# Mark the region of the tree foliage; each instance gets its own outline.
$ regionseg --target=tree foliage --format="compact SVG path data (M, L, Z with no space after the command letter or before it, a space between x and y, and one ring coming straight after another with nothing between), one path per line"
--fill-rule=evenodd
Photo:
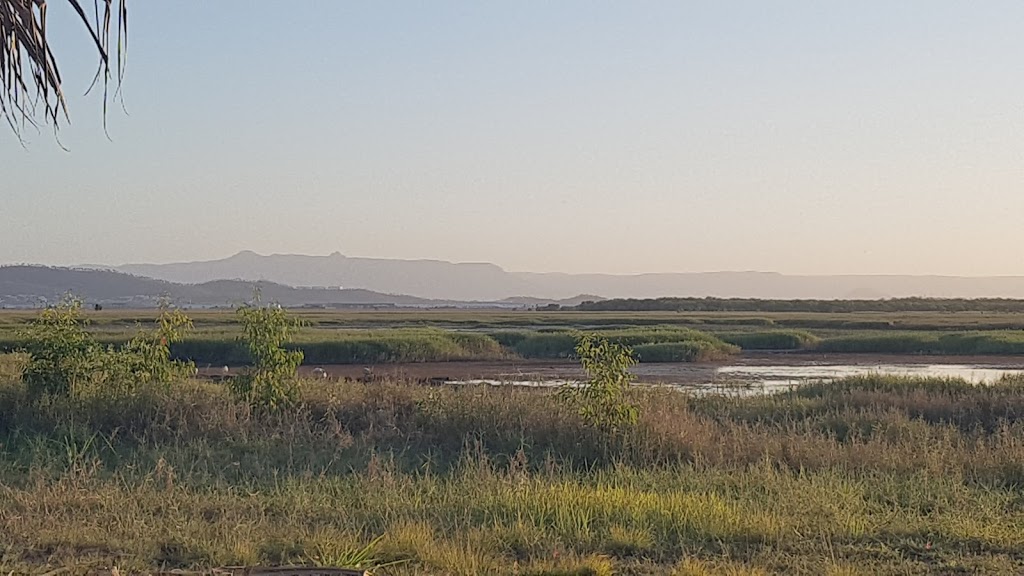
M192 321L181 311L164 304L154 329L143 330L121 347L100 345L88 328L88 319L82 316L82 300L69 296L57 304L42 311L26 330L24 351L30 357L22 378L30 391L36 398L50 395L71 397L98 396L115 398L133 394L146 384L166 385L194 374L195 367L192 363L171 359L170 344L181 341L192 326Z
M89 321L81 316L82 301L69 296L56 306L46 308L29 326L25 333L26 341L25 351L29 356L29 362L24 371L23 380L34 395L73 395L84 387L97 367L97 360L100 348L86 327Z
M881 312L982 312L1015 313L1024 312L1024 300L1018 299L992 298L967 299L961 298L950 299L917 297L869 300L827 300L803 299L781 300L742 298L729 298L666 297L651 299L614 299L584 302L572 309L582 311L654 311L677 312L776 312L780 313L795 312L818 313Z
M120 348L110 346L106 351L108 360L104 364L107 371L108 386L128 386L118 392L122 394L131 394L140 383L156 383L165 384L191 377L195 372L195 365L191 362L181 361L172 359L170 346L183 340L185 336L193 327L192 320L182 311L171 307L165 303L161 307L161 313L156 322L156 327L151 330L140 330L138 334Z
M628 401L627 395L633 376L628 369L637 363L629 348L596 335L583 333L579 337L575 351L588 379L579 385L565 384L559 391L559 397L566 403L575 408L587 424L606 432L613 433L636 423L639 415L638 408Z
M280 410L296 404L299 394L297 370L303 359L303 352L299 350L288 350L283 346L291 340L295 330L302 324L298 320L291 318L285 310L279 306L260 305L258 293L253 303L241 306L236 310L243 326L243 337L253 364L244 374L232 380L231 389L236 397L261 410Z

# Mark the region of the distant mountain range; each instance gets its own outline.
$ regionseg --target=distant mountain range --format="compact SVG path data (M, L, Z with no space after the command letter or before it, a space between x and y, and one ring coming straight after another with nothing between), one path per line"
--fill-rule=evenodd
M0 267L0 307L29 307L56 300L69 291L91 303L130 307L151 307L165 296L180 304L203 307L236 305L251 298L254 285L259 285L264 299L288 306L371 307L485 307L526 308L556 304L567 306L610 298L702 297L781 299L865 299L915 297L956 298L1024 298L1024 276L976 277L873 275L798 276L756 272L732 272L620 275L594 274L549 274L508 272L492 264L459 264L441 261L350 258L335 253L329 256L261 255L246 251L222 260L159 265L137 264L111 268L59 268L27 265Z
M455 263L433 260L413 260L354 258L337 253L326 256L287 255L261 255L246 251L221 260L165 264L134 264L117 267L119 271L173 282L195 284L225 279L259 280L294 286L360 289L387 294L405 294L425 299L463 301L500 301L505 299L531 297L540 302L567 299L569 305L597 296L575 296L594 293L604 298L651 298L671 296L795 299L863 299L909 297L969 298L990 297L1024 298L1024 276L980 277L886 275L788 275L760 272L661 273L630 275L540 273L509 272L491 263Z
M595 296L583 296L559 301L526 297L505 299L500 301L462 301L447 299L429 299L397 294L388 294L357 288L317 287L293 287L274 282L230 279L221 279L192 284L171 282L112 270L19 265L15 266L0 266L0 307L11 308L35 307L60 300L68 292L90 304L141 308L154 307L165 297L177 304L198 307L214 307L233 306L250 300L257 286L264 300L290 307L312 306L327 307L392 307L417 308L458 307L526 308L555 304L574 306L585 300L601 300Z
M177 304L202 307L233 306L252 299L254 287L258 286L263 299L289 307L308 306L374 307L386 306L413 307L465 306L465 303L425 299L407 296L382 294L362 289L295 288L275 283L237 280L218 280L196 284L182 284L131 275L109 270L92 270L27 266L0 266L0 308L32 307L57 301L69 292L91 304L142 308L156 306L162 298L168 298ZM517 304L496 304L512 307Z

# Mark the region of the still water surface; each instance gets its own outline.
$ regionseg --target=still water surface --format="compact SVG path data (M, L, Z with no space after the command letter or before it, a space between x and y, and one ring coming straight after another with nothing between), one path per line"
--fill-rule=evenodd
M639 365L636 370L637 382L641 384L669 386L697 393L728 393L742 395L768 393L789 389L809 382L826 381L852 376L881 375L920 377L960 378L973 383L993 382L1005 376L1024 374L1024 368L1013 366L966 364L852 364L736 365L704 367L690 365L668 364ZM553 378L549 376L535 376L519 373L490 378L459 380L454 383L476 384L539 386L557 386L575 381L570 378Z

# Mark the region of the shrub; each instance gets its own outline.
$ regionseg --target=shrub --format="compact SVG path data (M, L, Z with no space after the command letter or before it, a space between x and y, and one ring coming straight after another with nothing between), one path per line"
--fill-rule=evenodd
M30 357L22 378L28 389L34 396L49 395L75 395L87 382L98 366L98 356L101 350L86 328L88 321L81 316L82 301L69 295L59 303L42 311L38 317L31 322L24 335L25 340L24 351Z
M638 408L626 398L633 378L629 368L637 363L628 347L591 334L581 334L574 351L588 377L588 381L576 386L569 384L563 385L558 393L562 401L576 408L586 424L606 432L615 432L625 427L635 424L639 416Z
M186 378L194 373L194 364L171 359L170 344L181 341L193 324L182 311L163 306L154 331L141 331L121 347L100 345L86 328L88 322L81 314L82 300L69 296L57 304L42 311L37 319L32 321L24 336L28 361L22 377L30 393L37 397L47 395L78 397L89 395L120 397L133 394L142 386L150 383L167 384L175 380Z
M287 312L279 306L259 306L258 294L254 303L241 306L236 310L243 326L244 340L254 365L240 376L232 380L230 386L233 394L255 408L265 410L279 410L293 405L298 401L299 389L297 370L303 359L303 352L299 350L289 350L284 347L301 323L288 316Z
M154 330L140 332L123 346L118 348L112 345L107 347L101 357L100 365L107 384L108 392L116 391L125 394L131 394L141 385L146 383L167 384L171 382L188 378L195 373L194 362L172 359L170 346L183 340L185 336L194 327L191 319L180 310L163 305Z

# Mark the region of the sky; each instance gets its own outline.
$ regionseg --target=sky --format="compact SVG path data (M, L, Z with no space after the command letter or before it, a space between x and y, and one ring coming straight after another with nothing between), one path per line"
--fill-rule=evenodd
M741 1L378 2L235 0L129 1L128 63L121 105L112 103L104 135L101 94L83 95L96 68L86 35L62 2L50 3L50 30L69 95L71 122L56 139L48 128L27 134L24 146L8 131L0 131L0 263L109 264L217 259L241 251L493 262L509 270L618 273L753 270L800 274L1024 275L1024 33L1024 2L995 0L975 3L936 0L895 2Z

